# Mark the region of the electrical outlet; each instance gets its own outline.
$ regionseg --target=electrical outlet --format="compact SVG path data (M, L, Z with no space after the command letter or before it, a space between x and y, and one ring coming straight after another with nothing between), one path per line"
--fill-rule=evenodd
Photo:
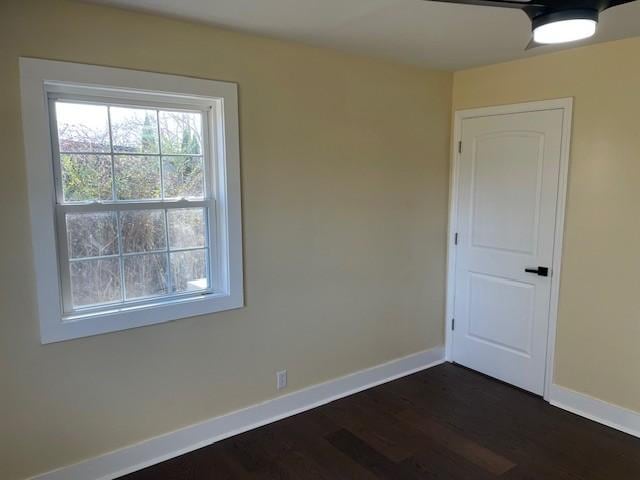
M277 390L280 390L286 388L287 384L287 370L283 370L276 372L277 388Z

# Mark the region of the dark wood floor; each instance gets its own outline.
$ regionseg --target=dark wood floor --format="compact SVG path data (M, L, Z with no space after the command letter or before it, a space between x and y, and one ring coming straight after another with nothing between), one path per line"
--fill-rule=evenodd
M128 480L289 479L444 479L448 480L493 479L640 480L640 440L553 407L537 397L458 366L446 364L389 383L184 455L122 478Z

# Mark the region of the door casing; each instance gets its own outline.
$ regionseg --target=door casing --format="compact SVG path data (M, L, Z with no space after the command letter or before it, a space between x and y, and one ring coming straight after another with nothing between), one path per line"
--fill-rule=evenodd
M452 154L450 166L449 209L447 253L446 305L445 312L445 359L452 362L453 341L452 328L455 294L455 277L456 255L455 235L457 231L459 166L460 160L459 144L461 140L463 119L509 114L533 112L547 110L563 110L562 134L558 188L557 212L553 248L550 306L548 315L549 327L548 331L544 389L544 399L549 401L550 390L553 380L556 336L563 241L569 166L573 109L573 98L565 98L462 110L455 111L454 124L454 133L452 137Z

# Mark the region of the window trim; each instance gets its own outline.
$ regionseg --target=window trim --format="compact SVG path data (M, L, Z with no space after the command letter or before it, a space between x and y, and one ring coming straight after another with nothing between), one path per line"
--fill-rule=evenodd
M41 340L43 344L132 328L238 308L244 306L237 85L232 83L113 68L27 58L20 58L23 130L26 157L35 277ZM197 296L158 298L151 303L119 305L115 309L69 314L64 313L55 223L61 209L57 206L49 108L49 96L87 96L87 100L112 102L129 100L138 105L199 110L209 106L206 122L211 143L207 148L211 151L213 172L205 165L205 181L212 182L213 200L205 198L209 211L210 261L210 282L217 287L213 292ZM171 201L171 206L182 203L187 207L202 201ZM152 203L161 208L163 201L144 201L145 205ZM120 204L120 208L134 204Z

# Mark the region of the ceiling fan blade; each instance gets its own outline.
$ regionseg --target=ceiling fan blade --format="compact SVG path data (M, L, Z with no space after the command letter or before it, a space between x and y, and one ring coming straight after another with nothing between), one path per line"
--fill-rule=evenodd
M524 7L531 6L544 6L534 1L523 1L503 0L505 1L497 0L430 0L445 3L453 3L467 5L485 6L507 8L523 9Z
M609 1L608 1L606 6L604 7L605 9L614 7L620 5L632 2L636 0L611 0Z
M575 9L591 9L601 12L607 9L635 1L636 0L527 0L443 0L429 0L431 1L469 5L510 8L523 10L532 19L539 15L557 11L561 11Z
M632 2L637 0L519 0L426 0L444 3L451 3L465 5L485 6L492 7L518 9L524 12L532 22L535 31L537 22L538 26L555 21L558 21L558 17L568 13L568 18L571 18L571 12L578 12L597 22L599 13L610 8ZM539 47L544 45L536 42L532 38L524 50L528 50ZM557 17L554 19L550 18L553 16Z

